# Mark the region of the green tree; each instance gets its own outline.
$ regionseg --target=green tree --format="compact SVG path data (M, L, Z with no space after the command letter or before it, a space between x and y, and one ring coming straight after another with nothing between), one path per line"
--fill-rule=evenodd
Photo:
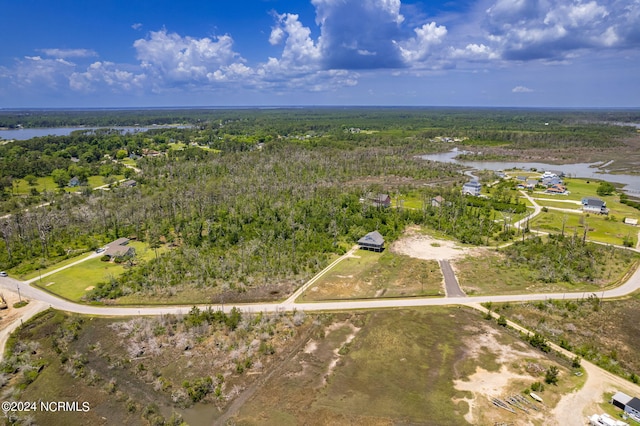
M545 383L550 384L557 385L559 373L559 369L555 366L552 365L546 370L545 375Z
M614 193L615 192L615 188L611 183L602 181L599 185L596 191L598 195L603 196L610 195Z
M25 181L27 182L29 186L35 186L37 182L37 178L35 175L31 174L24 176Z
M56 184L61 188L65 187L68 183L70 179L69 173L66 170L62 169L56 169L52 171L51 176Z

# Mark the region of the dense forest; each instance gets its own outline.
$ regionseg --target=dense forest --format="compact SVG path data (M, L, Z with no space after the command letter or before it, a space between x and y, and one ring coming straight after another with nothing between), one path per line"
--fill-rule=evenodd
M106 129L77 131L68 136L51 136L0 144L0 190L6 215L0 221L0 268L25 273L85 250L91 250L122 236L147 242L151 248L166 247L149 262L140 261L121 276L100 284L87 296L90 300L103 301L133 294L169 297L188 288L210 289L212 294L230 298L265 288L275 294L290 291L371 230L377 230L391 242L410 224L424 224L472 245L511 238L513 231L499 220L502 212L521 213L525 208L500 192L488 201L461 196L459 185L466 180L456 165L424 161L416 155L447 148L438 136L464 137L479 141L496 140L524 146L564 144L568 146L612 146L621 137L635 132L633 128L603 124L605 112L589 113L548 111L391 109L227 110L44 112L0 114L0 125L93 125L118 125L156 123L179 123L191 126L127 133ZM124 174L137 180L136 187L114 187L109 191L48 191L21 196L12 195L13 182L30 177L45 177L61 171L70 176ZM392 195L394 207L378 208L369 200L380 192ZM421 208L402 208L401 197L408 193L417 194L423 200ZM440 207L431 206L430 199L438 194L448 201ZM122 168L124 159L135 161L136 170ZM623 113L616 121L638 118L631 113ZM45 202L52 204L24 211L26 206Z

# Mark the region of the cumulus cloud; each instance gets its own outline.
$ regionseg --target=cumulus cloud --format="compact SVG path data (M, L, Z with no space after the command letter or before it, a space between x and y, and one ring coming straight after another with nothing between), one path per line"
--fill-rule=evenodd
M169 33L164 29L156 32L151 32L147 38L137 40L133 43L142 68L156 79L176 84L183 83L192 83L208 81L211 74L223 70L236 63L245 62L233 49L233 40L230 35L226 35L210 38L194 38L187 36L183 37L175 33Z
M276 20L276 24L272 29L269 40L272 45L276 45L284 43L284 48L280 59L271 58L267 65L270 70L275 71L277 68L283 71L294 69L315 69L318 65L320 57L320 51L317 45L311 37L311 30L307 27L303 26L299 19L299 15L286 13L284 14L273 14Z
M445 26L438 26L434 21L428 24L425 24L421 27L414 29L416 36L403 42L396 42L397 45L405 62L409 64L413 64L418 61L424 61L429 56L432 47L441 43L448 32Z
M68 78L74 70L75 64L62 59L53 59L43 58L39 56L27 56L17 61L12 71L10 78L12 85L22 88L31 87L42 87L53 92L68 87Z
M517 86L512 89L513 94L514 93L529 93L533 92L533 90L525 86Z
M324 69L353 69L399 68L404 66L404 61L401 53L394 41L402 38L402 33L400 25L405 19L400 12L401 0L311 0L316 9L316 23L320 27L321 33L319 44Z
M498 0L486 10L484 26L488 33L487 39L492 41L502 53L502 57L507 60L533 60L537 59L562 60L581 51L589 49L624 48L640 42L640 1L628 2L616 0L607 2L602 0L561 0L552 2L543 0Z
M91 92L106 86L114 92L128 92L141 89L146 81L146 76L143 74L138 74L124 69L111 62L95 62L89 66L85 72L74 72L69 78L70 87L74 90L85 92Z
M67 49L51 48L46 49L37 50L47 56L63 59L76 57L77 58L95 57L99 55L93 50L89 49Z

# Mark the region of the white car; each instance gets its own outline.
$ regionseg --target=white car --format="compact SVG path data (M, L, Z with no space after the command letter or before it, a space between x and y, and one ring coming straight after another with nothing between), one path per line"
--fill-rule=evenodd
M7 272L3 271L0 272L0 277L6 277L8 276Z
M101 253L105 251L107 249L103 248L99 248L94 252L99 253Z

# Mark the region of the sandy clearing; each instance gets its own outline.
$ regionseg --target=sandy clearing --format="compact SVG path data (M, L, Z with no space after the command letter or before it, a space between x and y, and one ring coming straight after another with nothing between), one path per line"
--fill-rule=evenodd
M403 254L412 257L425 260L448 260L460 258L472 254L476 254L484 249L465 247L461 246L454 241L440 240L427 235L416 234L410 231L409 233L391 245L390 250L395 253Z
M622 378L605 371L591 363L583 360L582 365L587 375L587 380L583 387L575 392L564 396L562 398L553 410L553 415L559 424L565 426L583 426L586 422L586 417L596 414L602 414L599 404L603 402L603 397L604 393L622 391L632 396L640 395L640 386L634 384Z

